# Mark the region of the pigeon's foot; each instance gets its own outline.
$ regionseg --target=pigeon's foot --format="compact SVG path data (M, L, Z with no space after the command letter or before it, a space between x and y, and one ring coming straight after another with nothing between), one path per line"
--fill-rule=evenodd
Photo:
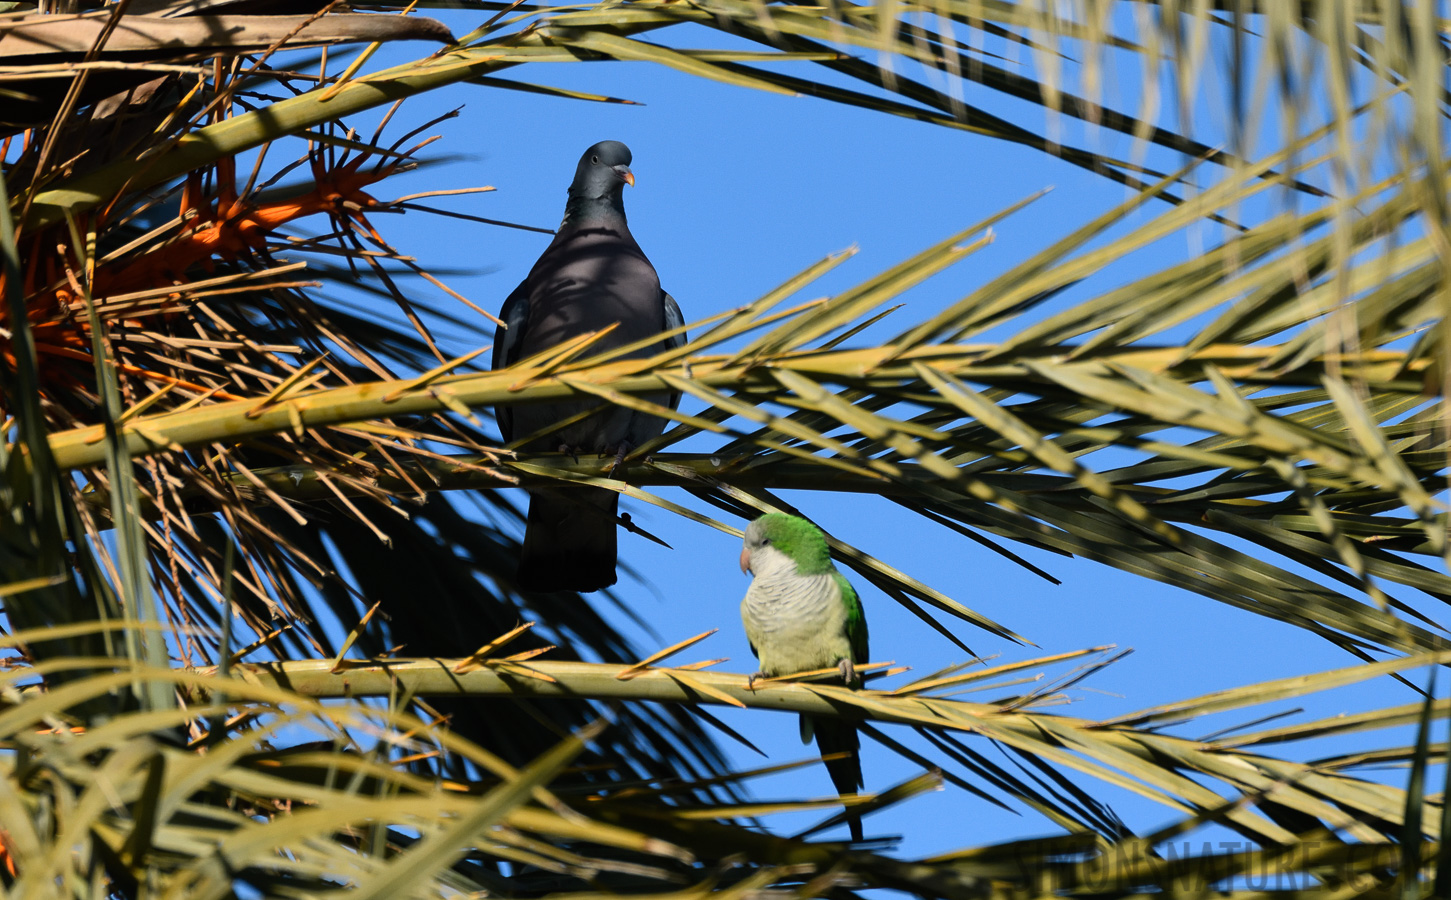
M621 442L616 449L613 462L610 471L611 477L618 477L620 470L623 468L625 459L629 452L634 449L634 445L627 440Z
M849 686L856 682L856 676L854 664L852 660L844 658L839 661L838 668L845 683Z
M571 446L566 443L561 443L556 451L561 455L569 456L574 463L578 464L581 448Z

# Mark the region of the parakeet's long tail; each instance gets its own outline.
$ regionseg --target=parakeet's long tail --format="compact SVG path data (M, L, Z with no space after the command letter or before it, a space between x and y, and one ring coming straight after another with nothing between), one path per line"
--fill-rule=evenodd
M563 590L591 592L613 585L616 581L617 544L616 517L619 494L601 489L578 489L559 493L531 493L527 527L518 573L519 586L527 590L544 592Z
M850 753L847 757L823 762L838 794L853 794L859 791L864 783L859 755L860 745L858 730L853 726L839 719L803 717L803 734L809 732L814 733L818 749L823 756L838 753ZM853 841L863 841L863 826L859 816L852 816L847 820Z

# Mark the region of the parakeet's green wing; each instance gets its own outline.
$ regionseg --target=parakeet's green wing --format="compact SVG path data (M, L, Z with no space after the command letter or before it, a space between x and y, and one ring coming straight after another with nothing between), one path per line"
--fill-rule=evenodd
M854 664L864 664L869 662L868 635L868 628L863 609L856 592L847 579L838 572L833 572L835 581L841 593L842 601L847 610L846 625L847 636L849 640Z

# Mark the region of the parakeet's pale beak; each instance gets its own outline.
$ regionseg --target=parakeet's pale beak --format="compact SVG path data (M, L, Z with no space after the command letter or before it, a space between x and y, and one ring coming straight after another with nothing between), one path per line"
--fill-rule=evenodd
M631 170L626 165L618 165L611 168L621 180L633 187L635 184L635 178Z
M742 572L748 574L750 573L750 553L748 549L743 549L740 556L740 567Z

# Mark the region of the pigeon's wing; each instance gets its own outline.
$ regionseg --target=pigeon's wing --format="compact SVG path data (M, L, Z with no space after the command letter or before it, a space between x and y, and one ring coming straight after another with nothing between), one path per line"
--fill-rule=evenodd
M530 307L526 280L518 285L505 301L500 312L500 318L506 327L497 331L492 356L492 369L504 368L518 360Z
M669 331L680 327L684 325L683 315L676 301L669 293L662 290L664 313L664 330ZM687 336L683 331L666 341L668 349L676 349L687 344Z
M519 358L529 314L529 295L526 278L507 298L501 310L500 317L506 327L496 330L491 367L496 370L509 366ZM512 412L508 406L496 407L496 420L505 443L512 440Z
M669 331L680 327L684 325L683 315L675 299L667 292L662 289L662 293L664 312L664 330ZM687 334L683 331L665 341L667 349L677 349L687 343ZM680 392L671 392L668 404L671 409L678 409L681 398Z

